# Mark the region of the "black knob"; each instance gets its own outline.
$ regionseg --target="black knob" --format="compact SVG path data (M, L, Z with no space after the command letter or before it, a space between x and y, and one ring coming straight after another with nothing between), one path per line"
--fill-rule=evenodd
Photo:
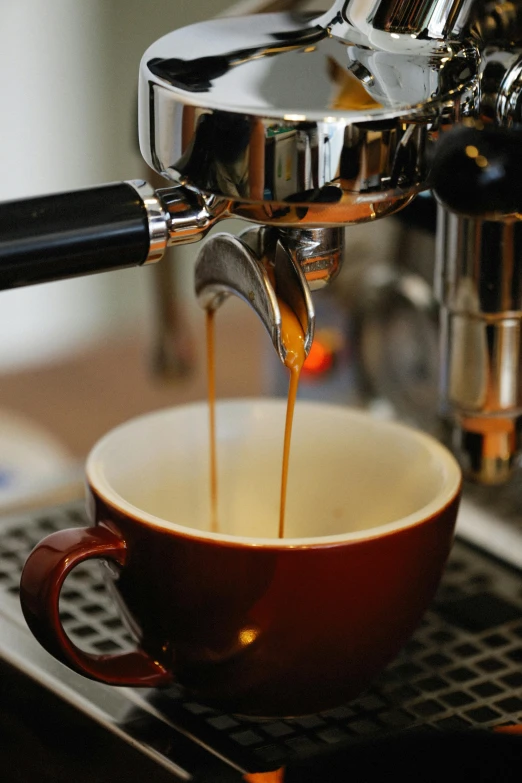
M471 126L463 125L442 134L436 145L431 168L430 185L438 200L452 211L474 217L497 218L522 212L522 131L487 126L478 121Z

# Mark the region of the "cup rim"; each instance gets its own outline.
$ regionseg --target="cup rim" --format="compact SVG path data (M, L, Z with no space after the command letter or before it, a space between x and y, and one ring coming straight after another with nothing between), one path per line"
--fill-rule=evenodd
M347 418L378 421L380 426L408 434L424 445L445 467L444 485L432 500L414 512L397 520L363 530L331 535L285 539L241 536L202 530L163 519L140 509L124 499L110 486L101 470L100 455L115 434L136 423L180 410L201 409L206 412L208 403L201 401L167 407L148 412L132 418L111 429L95 443L87 456L85 467L86 484L89 490L117 512L139 523L175 533L188 538L224 544L268 548L301 549L360 542L385 536L427 522L450 506L459 496L462 485L462 471L457 461L450 451L434 437L407 424L395 420L377 419L366 411L347 406L320 401L298 400L295 408L324 408L341 413ZM286 408L286 401L282 398L252 398L220 399L216 404L216 412L227 407L254 406Z

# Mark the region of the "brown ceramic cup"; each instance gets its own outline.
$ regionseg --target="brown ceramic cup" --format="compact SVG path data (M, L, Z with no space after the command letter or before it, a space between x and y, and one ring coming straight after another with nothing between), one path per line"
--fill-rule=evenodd
M433 438L400 424L375 420L361 412L325 404L299 403L296 408L288 493L286 538L277 539L285 402L272 400L224 401L217 408L219 484L219 533L210 532L207 407L201 403L152 413L117 427L96 445L87 460L87 501L93 527L57 532L41 542L29 556L22 575L21 602L28 625L40 643L63 663L88 677L113 685L152 686L181 682L193 698L237 714L265 717L300 715L325 710L358 695L394 657L418 624L438 585L451 546L461 489L460 469L451 454ZM69 571L90 557L113 562L109 579L123 619L136 637L136 652L95 656L82 651L65 635L58 613L59 592Z

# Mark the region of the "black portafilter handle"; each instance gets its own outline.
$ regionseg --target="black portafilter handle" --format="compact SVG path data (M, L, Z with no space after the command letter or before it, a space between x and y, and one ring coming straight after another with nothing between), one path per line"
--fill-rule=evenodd
M463 125L443 133L436 144L431 164L430 186L439 202L452 211L466 216L494 219L510 216L522 212L522 130L499 128L476 121L467 125Z
M150 259L151 238L149 225L150 219L145 202L136 186L147 184L121 182L82 190L0 203L0 289L6 289L136 265L140 265Z

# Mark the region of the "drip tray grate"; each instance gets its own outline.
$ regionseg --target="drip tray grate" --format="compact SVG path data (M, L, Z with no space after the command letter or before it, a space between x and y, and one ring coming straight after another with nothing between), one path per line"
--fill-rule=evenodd
M173 732L205 757L229 768L236 778L241 770L255 771L281 765L306 754L391 731L419 727L447 730L522 723L522 574L457 538L440 588L434 602L409 643L394 662L364 695L337 709L300 719L257 722L225 714L186 698L180 688L144 691L108 688L90 682L65 669L40 650L24 626L18 604L18 588L21 569L29 551L43 537L56 529L86 524L82 505L78 503L0 523L0 609L26 638L27 672L59 692L63 683L68 701L75 703L75 688L82 693L77 705L86 712L86 702L106 703L110 693L118 694L118 709L105 723L160 762L179 774L179 758L168 758L166 734ZM132 642L119 619L104 586L98 563L80 565L69 577L62 592L60 608L65 629L77 645L93 653L107 653L132 648ZM13 658L23 671L25 657L17 653ZM190 779L197 764L190 755L192 768L183 779ZM53 675L38 674L39 668L53 670ZM4 642L0 649L9 657L8 643ZM187 756L186 750L178 743L179 754ZM33 660L38 648L38 666Z

